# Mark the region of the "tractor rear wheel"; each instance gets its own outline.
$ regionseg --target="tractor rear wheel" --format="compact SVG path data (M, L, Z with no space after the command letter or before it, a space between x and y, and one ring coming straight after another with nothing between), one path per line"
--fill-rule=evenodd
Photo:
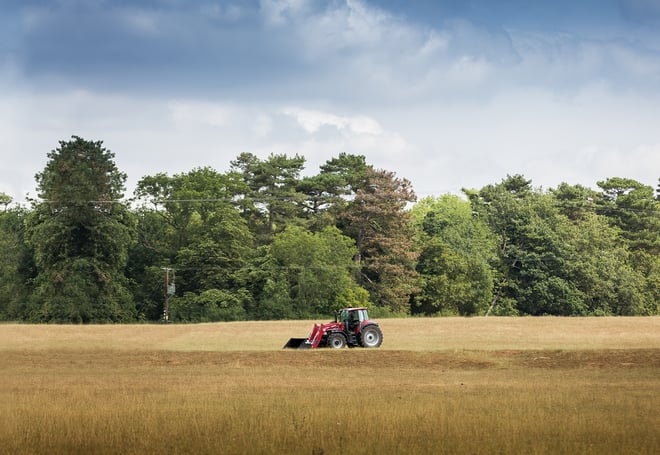
M360 337L360 346L368 348L373 348L380 347L382 343L383 339L383 335L381 329L376 325L368 325L361 330Z
M347 343L346 339L344 335L340 333L333 333L328 336L327 341L327 346L332 348L339 349L343 348L345 347Z

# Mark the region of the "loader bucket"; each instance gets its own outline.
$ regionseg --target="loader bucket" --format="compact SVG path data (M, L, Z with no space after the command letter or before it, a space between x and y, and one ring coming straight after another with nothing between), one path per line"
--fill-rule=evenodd
M283 347L283 348L294 349L309 349L313 346L309 343L307 338L290 338L287 342Z

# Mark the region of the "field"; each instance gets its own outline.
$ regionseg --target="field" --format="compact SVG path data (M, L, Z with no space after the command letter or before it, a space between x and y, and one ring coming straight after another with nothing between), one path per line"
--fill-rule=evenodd
M263 322L187 325L128 325L74 326L1 324L0 331L0 449L4 453L189 454L436 454L440 453L541 454L660 453L660 317L644 318L484 318L394 319L380 321L386 338L381 349L286 351L279 349L289 337L304 337L311 327L311 321Z

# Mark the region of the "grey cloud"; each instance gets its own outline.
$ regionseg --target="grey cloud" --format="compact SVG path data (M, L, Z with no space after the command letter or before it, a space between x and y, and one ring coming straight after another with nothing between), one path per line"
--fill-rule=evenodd
M620 7L624 18L638 24L642 24L655 27L660 26L660 3L656 0L620 0Z
M653 97L660 87L660 61L658 53L621 39L599 40L584 39L572 34L560 33L549 34L529 33L514 33L513 38L514 47L521 59L520 63L508 73L509 79L523 85L545 87L564 93L577 92L593 84L605 84L615 91L635 91Z
M453 2L443 2L433 10L448 13L432 25L409 19L400 3L384 0L343 2L262 0L258 2L160 0L88 2L61 0L51 6L46 2L28 2L21 10L21 36L14 45L25 80L34 85L64 84L96 90L146 92L168 90L179 96L282 101L331 100L338 103L365 104L415 103L421 100L447 101L465 97L479 99L514 84L549 86L579 86L597 79L657 89L657 81L649 79L658 57L625 43L616 47L611 42L587 40L575 34L534 33L506 29L499 25L457 17L465 12ZM472 10L484 9L484 4L477 2Z
M235 93L244 97L251 92L276 91L286 96L328 97L381 96L394 93L392 87L402 82L409 86L424 80L440 66L473 56L477 59L496 60L503 58L502 47L510 47L504 34L485 33L464 23L447 30L420 28L367 3L296 2L296 8L269 1L241 6L232 3L180 2L83 2L61 1L57 7L29 6L22 10L22 30L17 45L25 78L39 82L65 81L76 87L147 90L151 87L174 87L178 90L192 92L196 89L219 93ZM430 41L440 35L449 36L451 47L424 54Z

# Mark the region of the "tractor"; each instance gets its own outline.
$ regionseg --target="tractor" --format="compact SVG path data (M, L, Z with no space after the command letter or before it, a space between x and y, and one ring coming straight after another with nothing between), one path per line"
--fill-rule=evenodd
M339 349L346 346L351 347L359 346L369 348L381 347L383 335L378 323L369 320L367 308L362 307L358 308L347 308L336 311L334 322L315 324L307 338L290 338L283 348L298 349L308 349L322 347L328 347Z

